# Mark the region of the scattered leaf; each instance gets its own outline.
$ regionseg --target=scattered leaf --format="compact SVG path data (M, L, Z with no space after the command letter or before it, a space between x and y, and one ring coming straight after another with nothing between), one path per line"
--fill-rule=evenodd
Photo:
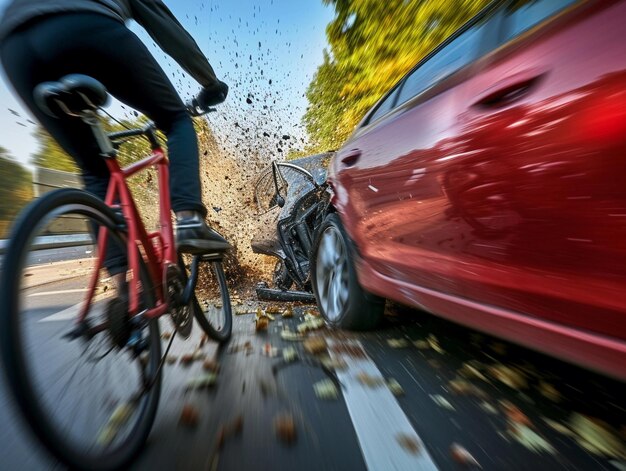
M297 437L296 430L295 422L293 418L290 414L281 414L274 419L274 428L277 436L279 440L286 444L290 445L295 442Z
M557 389L551 384L545 381L540 381L539 384L538 389L541 395L552 401L557 403L561 401L561 395Z
M563 424L550 419L544 417L542 420L553 430L563 435L570 437L574 437L575 435L573 431L570 428Z
M287 363L289 363L295 361L298 356L296 349L292 347L288 347L288 348L283 349L283 360Z
M488 414L495 415L499 412L498 411L494 406L489 403L485 401L483 401L479 403L479 407Z
M205 373L198 376L190 379L187 381L185 386L187 390L199 389L203 389L212 387L216 384L217 376L215 373L209 372L211 373Z
M257 332L267 330L269 323L269 318L265 315L261 317L257 317L255 322L256 322L255 326Z
M449 410L454 411L456 410L452 404L445 398L441 395L437 394L438 395L429 395L429 396L437 405L441 407Z
M428 359L427 362L432 368L439 369L443 366L442 365L440 361L436 359Z
M274 348L270 343L265 343L262 349L262 354L271 358L276 357L278 354L278 350L275 346Z
M193 361L198 361L203 360L206 358L206 354L199 349L198 349L194 351L193 356Z
M199 420L199 414L196 408L191 405L187 404L182 407L179 423L182 425L190 427L197 427Z
M332 358L327 355L323 355L320 360L324 367L330 370L345 370L347 367L347 363L343 359L339 358Z
M177 357L173 355L168 355L166 358L166 362L171 365L172 364L173 364L177 361Z
M492 351L501 356L503 356L506 354L507 348L506 344L505 344L501 342L492 342L494 343L490 343L489 347Z
M292 318L293 316L293 310L291 306L288 306L286 310L282 313L282 317L285 318Z
M362 384L368 387L373 388L380 386L385 383L384 382L383 378L379 376L372 376L365 372L361 372L356 375L357 380Z
M448 386L453 393L457 395L473 396L480 399L487 397L486 393L480 388L468 381L463 379L458 378L449 382Z
M281 331L281 337L283 340L290 341L299 341L303 339L303 336L293 332L288 329L285 329Z
M450 448L450 453L454 461L463 466L468 467L473 467L482 468L478 462L469 452L466 448L457 443L453 443Z
M339 395L337 388L333 382L329 379L325 379L318 382L314 384L314 391L318 399L331 400L338 399Z
M164 340L169 340L172 336L172 332L168 331L164 331L161 335L161 338Z
M462 368L458 371L460 375L466 378L471 379L480 379L484 381L489 382L488 378L480 371L476 367L466 361L462 366Z
M210 372L217 373L219 372L219 364L213 359L206 359L203 363L203 369Z
M432 334L430 334L427 339L429 346L438 353L441 354L445 354L445 352L441 347L438 342L438 339Z
M332 351L339 354L344 354L356 358L365 358L366 354L362 347L358 344L345 342L346 343L336 343L331 347Z
M326 352L327 346L325 339L321 337L317 336L315 337L311 337L304 340L303 345L304 349L311 355L317 355Z
M389 347L396 349L404 348L408 347L409 343L405 338L398 338L394 339L387 339L387 344L388 342Z
M111 416L109 420L109 424L116 427L120 427L126 423L131 416L134 410L134 408L131 404L125 403L117 406Z
M397 380L393 378L389 378L387 381L387 386L394 396L403 396L404 394L404 390L400 384Z
M610 460L609 463L619 471L626 471L626 461Z
M531 426L532 424L529 418L515 405L509 401L503 400L499 402L504 411L507 418L511 423L524 425Z
M185 354L180 357L180 363L184 366L189 366L194 360L194 355L192 354Z
M421 340L417 340L413 341L413 345L417 348L421 350L426 350L430 348L430 343L429 345L428 341L420 339Z
M587 416L577 413L573 413L569 420L569 425L576 435L576 440L580 446L594 455L621 460L626 460L626 446L617 433L609 424L596 418Z
M508 431L510 436L520 443L522 445L531 451L539 453L540 452L546 452L554 454L556 451L553 446L549 443L540 435L528 426L521 423L511 423L510 421Z
M397 442L401 445L403 449L412 454L418 454L421 449L421 444L419 440L416 436L403 433L398 433L396 437Z
M305 321L297 326L297 333L303 334L309 331L317 330L321 328L325 325L323 319L315 317L309 315L305 315Z
M514 367L510 367L502 364L496 364L488 367L489 374L499 381L513 389L519 390L522 389L526 389L528 385L526 378L522 371Z

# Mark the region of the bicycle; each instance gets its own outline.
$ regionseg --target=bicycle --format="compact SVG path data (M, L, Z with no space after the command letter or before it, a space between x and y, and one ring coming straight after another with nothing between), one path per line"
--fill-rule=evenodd
M105 87L87 76L72 75L53 83L42 84L35 90L40 104L47 112L68 114L82 120L90 126L111 173L111 179L104 202L82 189L61 189L48 193L31 203L21 214L13 226L4 262L0 287L0 347L9 388L24 418L37 437L55 457L72 468L96 469L118 469L129 463L147 439L154 421L160 396L162 369L175 335L189 336L194 317L207 335L219 342L225 342L231 337L232 311L222 263L224 253L218 251L193 256L188 272L181 254L176 251L171 217L167 157L159 143L154 124L106 135L97 114L108 98ZM141 171L154 166L157 171L160 194L159 205L160 230L148 233L126 180ZM202 311L195 294L200 263L210 263L218 287L221 306ZM152 154L122 169L116 159L117 149L130 138L148 138ZM126 284L120 288L113 285L104 265L111 262L111 254L117 254L118 271L126 272ZM163 355L158 319L169 312L175 328ZM190 106L189 112L196 117L212 110ZM70 391L70 382L78 385Z

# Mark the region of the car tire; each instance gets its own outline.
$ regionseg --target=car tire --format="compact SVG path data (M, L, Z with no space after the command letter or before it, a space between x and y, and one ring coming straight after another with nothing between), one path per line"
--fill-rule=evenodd
M329 213L317 230L311 254L311 274L313 290L315 294L320 311L327 323L334 327L350 330L367 330L376 327L380 322L383 316L385 300L366 291L359 284L354 263L356 250L354 244L347 234L339 217L336 213Z
M283 291L288 290L292 287L293 283L293 279L291 277L283 260L278 260L276 263L273 274L273 280L274 286Z

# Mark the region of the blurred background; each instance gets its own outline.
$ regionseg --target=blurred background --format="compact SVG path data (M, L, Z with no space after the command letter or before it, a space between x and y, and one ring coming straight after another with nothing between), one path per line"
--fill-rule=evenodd
M366 114L416 63L491 2L484 0L236 0L170 0L166 4L195 39L221 79L231 87L227 101L216 112L195 121L200 147L203 190L209 220L235 247L225 266L236 310L233 339L227 349L208 348L207 356L221 363L216 391L189 392L183 385L201 371L200 365L181 365L177 359L194 352L193 346L175 343L172 364L166 367L163 399L148 447L132 469L393 469L387 458L399 450L419 457L420 468L398 465L397 469L626 470L626 388L623 383L425 313L389 302L382 327L372 332L359 334L321 328L326 343L361 342L403 412L381 421L402 431L390 433L391 447L366 441L373 425L355 420L355 402L386 417L389 398L353 397L345 403L315 386L327 378L317 358L277 372L271 360L294 346L283 331L297 329L301 321L320 315L314 305L259 302L253 291L257 281L273 279L276 259L253 252L250 241L267 223L254 203L254 183L273 160L290 161L339 149ZM0 91L0 263L12 221L28 202L55 188L81 186L77 166L20 105L4 77ZM58 467L26 431L3 391L0 397L0 422L9 424L0 437L5 469L52 469ZM163 53L142 29L133 24L131 28L146 43L185 101L198 93L200 87ZM155 173L134 176L130 184L148 227L157 225ZM108 131L144 123L146 119L116 100L106 109L115 120L105 117ZM149 153L148 145L138 142L124 146L119 159L124 165ZM257 309L272 311L277 319L264 334L257 333L254 320ZM181 424L181 411L190 407L200 415L196 425ZM62 239L77 231L68 221L49 235ZM245 423L242 437L219 435L241 419ZM204 278L199 287L205 306L215 302ZM513 2L521 9L546 2L526 1ZM299 343L295 347L303 358L311 352ZM359 383L377 382L365 374ZM190 343L202 342L197 330ZM0 0L0 13L9 1Z

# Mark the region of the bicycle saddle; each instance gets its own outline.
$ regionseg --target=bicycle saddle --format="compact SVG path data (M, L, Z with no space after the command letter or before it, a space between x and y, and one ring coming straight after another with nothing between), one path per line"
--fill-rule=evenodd
M62 78L56 82L45 82L38 85L34 91L34 99L38 106L47 114L54 117L59 117L63 115L80 116L82 112L89 110L94 111L106 104L109 98L106 88L98 81L88 76L79 74L71 74Z

